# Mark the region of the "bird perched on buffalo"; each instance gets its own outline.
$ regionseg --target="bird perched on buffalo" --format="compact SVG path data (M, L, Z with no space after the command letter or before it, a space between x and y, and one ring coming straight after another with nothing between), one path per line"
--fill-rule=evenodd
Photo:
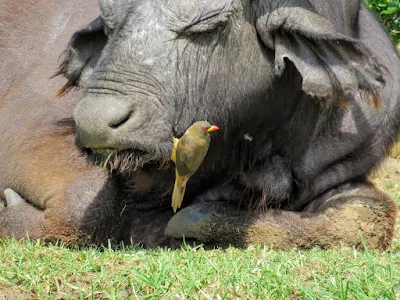
M181 138L173 138L173 149L170 158L176 165L176 178L172 196L172 201L171 205L175 214L177 208L181 207L188 179L197 171L205 157L210 144L210 133L219 129L218 126L212 125L206 121L198 121L189 127Z

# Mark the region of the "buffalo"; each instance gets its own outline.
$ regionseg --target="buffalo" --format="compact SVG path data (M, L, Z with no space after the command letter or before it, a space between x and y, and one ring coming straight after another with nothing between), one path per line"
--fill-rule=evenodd
M24 1L25 7L6 0L1 37L2 97L0 104L0 167L0 189L4 190L5 207L0 211L0 236L35 237L47 240L60 239L72 245L103 242L109 239L152 246L171 245L185 237L211 245L234 245L263 244L280 249L336 246L342 244L361 248L362 236L368 247L384 250L391 245L396 215L396 204L369 181L368 176L383 160L400 129L400 60L392 41L379 21L360 0L336 0L328 2L319 0L272 0L136 1L99 0L100 16L93 2L70 0L51 3ZM174 166L169 160L173 136L179 137L197 120L206 120L219 126L203 164L188 184L182 209L173 215L170 202L174 178ZM67 78L57 93L62 99L54 99L54 87L61 83L61 76L51 80L58 55L69 40L57 73ZM107 174L101 165L107 165Z

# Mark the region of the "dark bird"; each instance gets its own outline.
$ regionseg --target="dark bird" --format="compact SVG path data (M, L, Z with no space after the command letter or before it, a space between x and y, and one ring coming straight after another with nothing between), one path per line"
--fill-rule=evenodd
M180 139L173 138L173 149L170 158L176 165L176 178L172 196L172 201L171 205L175 214L177 208L181 207L188 179L197 171L205 157L210 144L210 133L219 129L218 126L212 125L206 121L198 121L189 127Z

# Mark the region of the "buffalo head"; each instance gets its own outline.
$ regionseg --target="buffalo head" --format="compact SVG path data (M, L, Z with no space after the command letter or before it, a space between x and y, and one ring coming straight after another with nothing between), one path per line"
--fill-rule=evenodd
M268 144L266 138L286 123L301 95L308 95L320 100L321 106L332 105L345 99L347 94L362 89L372 93L381 82L381 74L377 65L363 45L348 34L348 29L337 25L332 20L335 8L326 8L310 1L224 0L184 1L178 0L144 1L100 0L101 16L84 29L75 33L70 42L66 58L61 68L69 80L69 86L83 84L83 94L75 110L74 116L78 129L77 141L80 146L98 151L127 151L151 160L166 161L169 155L172 136L179 136L196 120L207 120L220 126L219 142L212 145L213 151L219 151L218 159L229 156L243 143L250 142L243 136L251 136L257 144Z

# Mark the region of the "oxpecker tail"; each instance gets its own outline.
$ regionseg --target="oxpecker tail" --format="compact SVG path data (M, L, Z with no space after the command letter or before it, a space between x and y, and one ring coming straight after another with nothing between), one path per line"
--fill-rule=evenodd
M171 205L173 209L174 213L176 213L178 207L179 209L180 207L184 197L186 186L188 179L189 178L181 176L176 173L176 178L172 195L172 203Z

